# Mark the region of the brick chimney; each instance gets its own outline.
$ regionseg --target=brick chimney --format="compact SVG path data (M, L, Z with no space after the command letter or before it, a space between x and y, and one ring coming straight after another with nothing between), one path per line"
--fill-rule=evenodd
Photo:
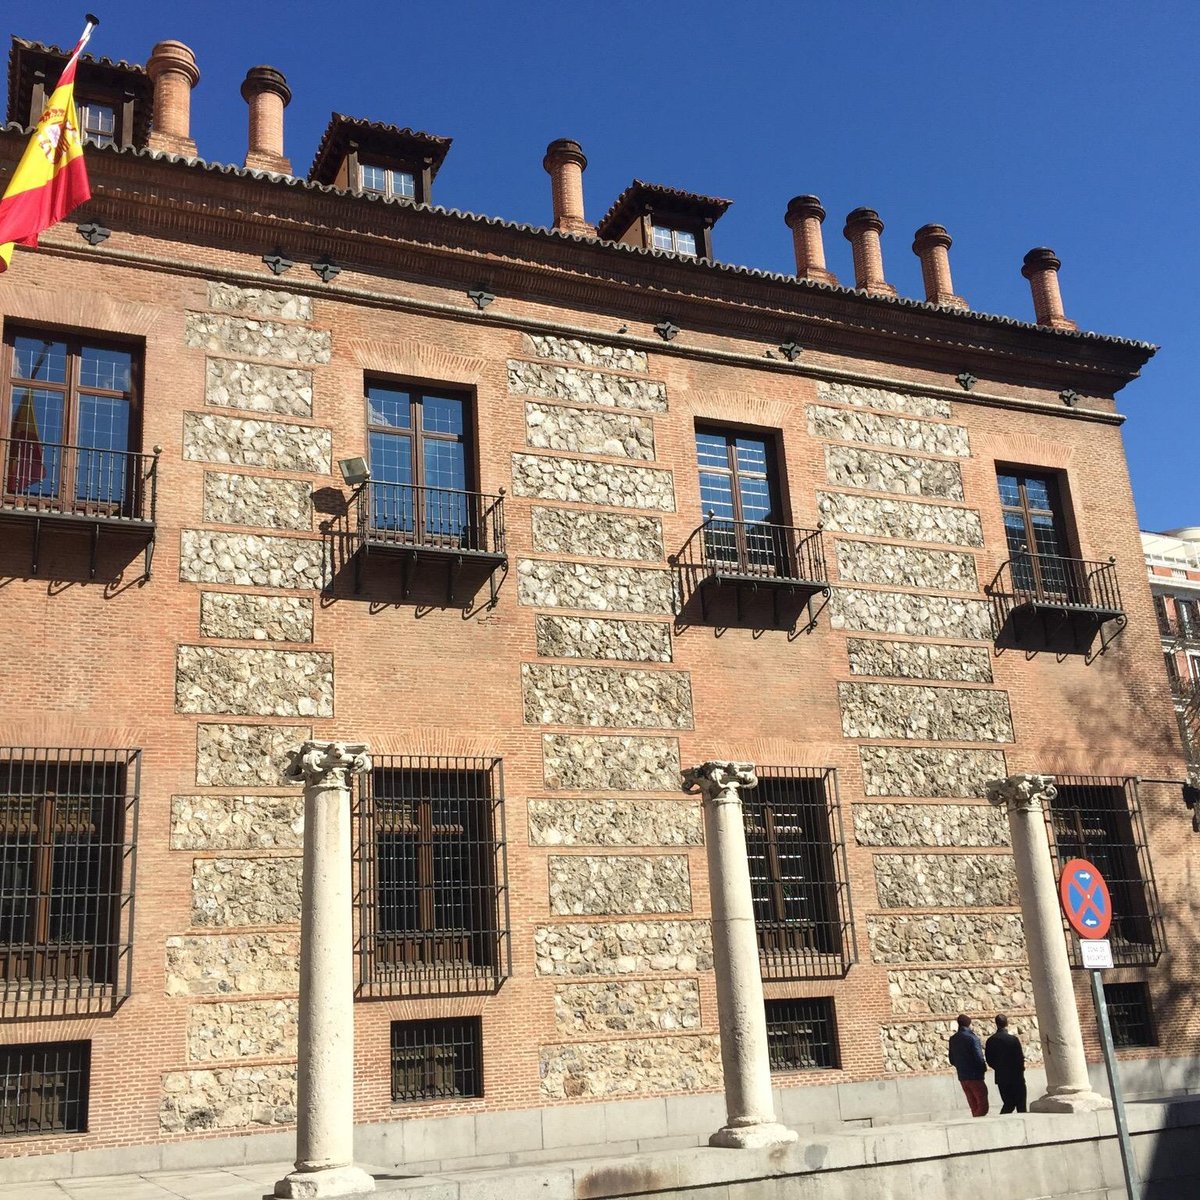
M585 220L582 174L588 163L578 142L564 138L550 142L543 160L544 169L551 175L553 212L553 228L570 233L595 236L595 227Z
M928 224L921 227L915 234L912 250L920 259L926 298L927 302L941 306L965 309L969 307L963 298L954 294L948 254L953 240L942 225Z
M145 67L154 85L153 126L147 141L148 148L194 158L198 154L195 142L190 135L190 104L191 92L201 78L193 51L180 41L166 40L156 44Z
M283 74L273 67L262 65L250 68L241 87L241 95L249 106L249 143L244 165L248 168L289 175L292 174L290 161L284 154L283 110L290 101L291 93Z
M833 285L837 284L836 276L827 269L823 244L822 225L826 213L818 198L812 195L802 195L790 199L785 215L785 221L793 233L797 277Z
M1037 247L1025 254L1022 274L1030 282L1037 324L1064 331L1078 329L1077 323L1065 317L1058 280L1058 271L1062 263L1049 247Z
M884 226L876 211L868 208L857 208L847 216L843 235L851 242L855 272L856 288L875 295L896 296L896 289L885 281L880 240Z

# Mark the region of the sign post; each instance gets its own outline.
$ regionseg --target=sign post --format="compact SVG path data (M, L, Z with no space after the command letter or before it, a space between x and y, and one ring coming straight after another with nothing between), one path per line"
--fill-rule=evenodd
M1072 859L1064 866L1060 879L1060 899L1068 922L1080 938L1080 954L1083 967L1088 970L1113 1108L1128 1200L1139 1200L1140 1193L1121 1089L1102 979L1100 971L1113 968L1111 944L1106 937L1112 922L1111 897L1103 876L1093 864L1084 859Z

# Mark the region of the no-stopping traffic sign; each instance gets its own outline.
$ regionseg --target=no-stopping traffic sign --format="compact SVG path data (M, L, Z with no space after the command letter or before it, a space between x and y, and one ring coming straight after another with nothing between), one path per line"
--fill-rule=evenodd
M1060 900L1069 924L1083 939L1103 939L1109 931L1112 918L1111 896L1100 871L1091 863L1082 859L1072 859L1065 864L1060 879Z

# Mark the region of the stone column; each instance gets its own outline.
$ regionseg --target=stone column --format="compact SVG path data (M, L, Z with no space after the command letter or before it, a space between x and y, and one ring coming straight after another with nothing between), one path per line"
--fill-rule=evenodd
M709 762L683 772L684 791L701 793L710 879L714 955L727 1123L710 1137L709 1145L731 1148L759 1148L798 1140L796 1132L777 1122L771 1088L764 1001L740 791L758 786L753 763Z
M350 775L371 770L365 745L308 741L292 754L284 778L304 784L304 841L300 965L296 1170L275 1184L275 1196L300 1200L366 1195L375 1189L373 1177L353 1165L353 953L351 891Z
M1033 1112L1079 1112L1111 1107L1109 1102L1091 1089L1063 928L1058 894L1043 813L1043 801L1048 802L1057 794L1052 776L1021 774L987 782L987 797L994 804L1006 806L1016 869L1031 978L1047 1081L1047 1094L1029 1105Z

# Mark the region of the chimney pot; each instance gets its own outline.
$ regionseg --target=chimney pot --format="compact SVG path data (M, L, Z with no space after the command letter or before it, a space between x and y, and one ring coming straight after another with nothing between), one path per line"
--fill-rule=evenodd
M156 44L145 67L154 85L154 103L152 129L147 142L150 149L160 150L194 158L198 154L195 142L190 135L190 103L191 91L199 81L200 75L193 51L180 41L166 40Z
M848 214L843 232L845 237L851 242L857 288L875 295L896 296L896 289L885 281L880 238L884 225L877 212L871 208L859 207Z
M912 248L920 259L927 302L945 307L968 308L965 300L954 294L948 252L953 240L943 226L936 224L927 224L916 231Z
M795 196L789 201L785 215L785 222L792 231L796 264L796 276L832 285L837 285L837 278L827 269L823 244L822 226L826 213L818 198L813 195Z
M249 106L249 146L244 164L247 168L291 175L291 162L284 154L284 132L283 111L291 99L291 92L283 74L272 66L260 65L249 70L241 86L241 95Z
M1029 251L1024 258L1022 274L1030 282L1037 324L1051 328L1065 330L1077 330L1077 323L1065 317L1058 280L1058 272L1062 263L1053 250L1047 247L1038 247Z
M549 144L543 160L543 167L550 174L552 186L553 228L570 233L595 236L595 227L586 221L585 214L582 175L587 165L587 160L579 143L571 139L559 138Z

